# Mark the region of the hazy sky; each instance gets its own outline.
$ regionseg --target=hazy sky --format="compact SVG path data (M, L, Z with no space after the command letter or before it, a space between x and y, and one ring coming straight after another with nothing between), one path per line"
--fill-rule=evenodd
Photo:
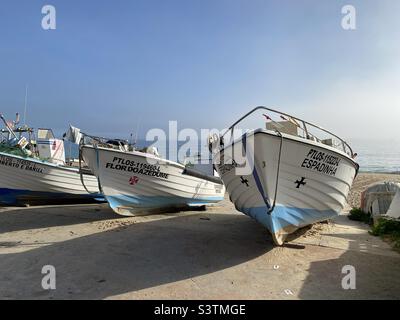
M169 120L178 120L180 128L224 128L252 107L258 105L272 106L319 124L349 139L360 137L378 139L397 134L400 115L400 1L368 0L357 1L313 0L306 1L228 0L128 0L124 1L20 0L1 0L0 8L0 111L10 118L18 111L23 113L25 83L29 86L27 122L34 127L53 127L58 134L70 123L87 132L111 136L127 136L141 123L140 134L153 127L166 127ZM56 7L57 29L44 31L41 26L42 15L41 10L46 3ZM356 9L356 30L344 30L341 26L341 7L351 3Z

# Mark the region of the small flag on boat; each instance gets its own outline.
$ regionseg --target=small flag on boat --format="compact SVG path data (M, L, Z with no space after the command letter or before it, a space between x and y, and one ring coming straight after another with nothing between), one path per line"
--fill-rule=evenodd
M262 115L267 119L265 120L270 120L271 122L272 123L268 123L267 126L270 124L271 125L276 128L278 128L278 129L283 127L280 123L276 122L273 120L272 119L272 118L265 114Z

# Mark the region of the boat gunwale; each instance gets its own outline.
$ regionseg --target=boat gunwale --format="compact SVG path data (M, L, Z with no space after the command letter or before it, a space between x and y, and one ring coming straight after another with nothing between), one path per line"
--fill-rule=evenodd
M84 144L81 148L87 148L91 149L96 150L96 149L104 151L114 152L122 154L138 156L144 158L150 158L170 164L181 169L185 169L185 166L174 161L162 158L157 157L151 154L133 150L128 152L120 150L109 148L93 146L94 145L88 145Z
M187 175L201 180L205 180L210 182L216 184L220 185L223 184L221 178L221 183L217 183L217 182L187 174L184 173L187 168L183 165L171 160L166 159L157 157L151 154L133 150L133 151L126 152L121 150L114 149L101 147L96 147L92 145L82 145L82 149L86 148L96 150L96 149L104 151L114 152L126 155L129 155L138 156L142 158L150 158L173 166L179 169L182 169L182 175ZM209 177L213 177L215 176L211 176Z
M70 167L63 165L59 165L52 163L49 162L45 160L35 159L36 158L26 157L26 158L21 156L0 152L0 156L6 156L11 157L22 160L29 161L46 166L47 166L67 171L72 172L79 174L79 168ZM95 174L82 172L82 174L89 176L95 176L93 175Z
M324 128L318 125L314 124L310 122L283 112L270 108L263 106L257 106L248 112L232 124L221 136L222 139L230 130L232 132L236 125L241 122L246 118L250 116L250 115L258 110L265 110L270 111L274 113L294 119L303 123L304 128L302 128L308 136L308 130L307 132L306 124L318 129L340 140L343 146L343 147L347 146L349 148L352 158L355 154L350 146L346 141L335 134ZM340 149L333 147L336 150L347 154L345 148L341 151ZM262 129L261 127L258 129ZM232 136L231 138L230 140L232 140ZM305 140L309 140L308 138Z
M353 164L356 169L356 175L359 168L359 164L346 153L338 149L318 142L311 140L307 140L300 137L297 137L283 133L281 133L283 139L285 139L304 144L318 147L324 149L326 149L349 160ZM273 131L261 128L259 128L245 133L245 135L251 135L255 136L258 134L266 134L280 139L279 134ZM226 148L231 147L238 143L242 142L242 137L240 137L219 149L219 153L223 152Z

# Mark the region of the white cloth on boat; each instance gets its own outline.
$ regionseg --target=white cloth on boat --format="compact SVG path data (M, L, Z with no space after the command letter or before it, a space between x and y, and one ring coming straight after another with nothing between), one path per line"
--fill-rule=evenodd
M147 146L146 153L147 153L151 154L157 157L160 157L160 155L158 151L157 147L153 146L149 146L148 148Z
M78 145L82 137L82 135L79 128L73 127L71 124L69 130L65 133L64 137L64 141L65 140L72 142Z

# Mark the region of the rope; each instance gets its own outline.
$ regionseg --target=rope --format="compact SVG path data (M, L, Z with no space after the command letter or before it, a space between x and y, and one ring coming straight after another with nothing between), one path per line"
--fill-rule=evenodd
M279 130L276 130L277 133L280 137L280 146L279 151L278 164L276 178L275 191L274 195L274 199L272 207L268 209L267 214L270 215L273 211L275 207L276 203L277 193L279 181L280 166L281 158L282 147L283 141L283 137Z
M82 134L82 137L79 143L79 169L80 179L83 186L87 193L91 194L95 194L98 192L93 192L89 191L84 182L82 168L82 159L83 161L82 149L84 137Z
M93 146L95 150L96 156L97 172L98 170L97 178L99 191L103 194L101 182L100 184L100 173L99 156L98 148L97 144L94 144Z

